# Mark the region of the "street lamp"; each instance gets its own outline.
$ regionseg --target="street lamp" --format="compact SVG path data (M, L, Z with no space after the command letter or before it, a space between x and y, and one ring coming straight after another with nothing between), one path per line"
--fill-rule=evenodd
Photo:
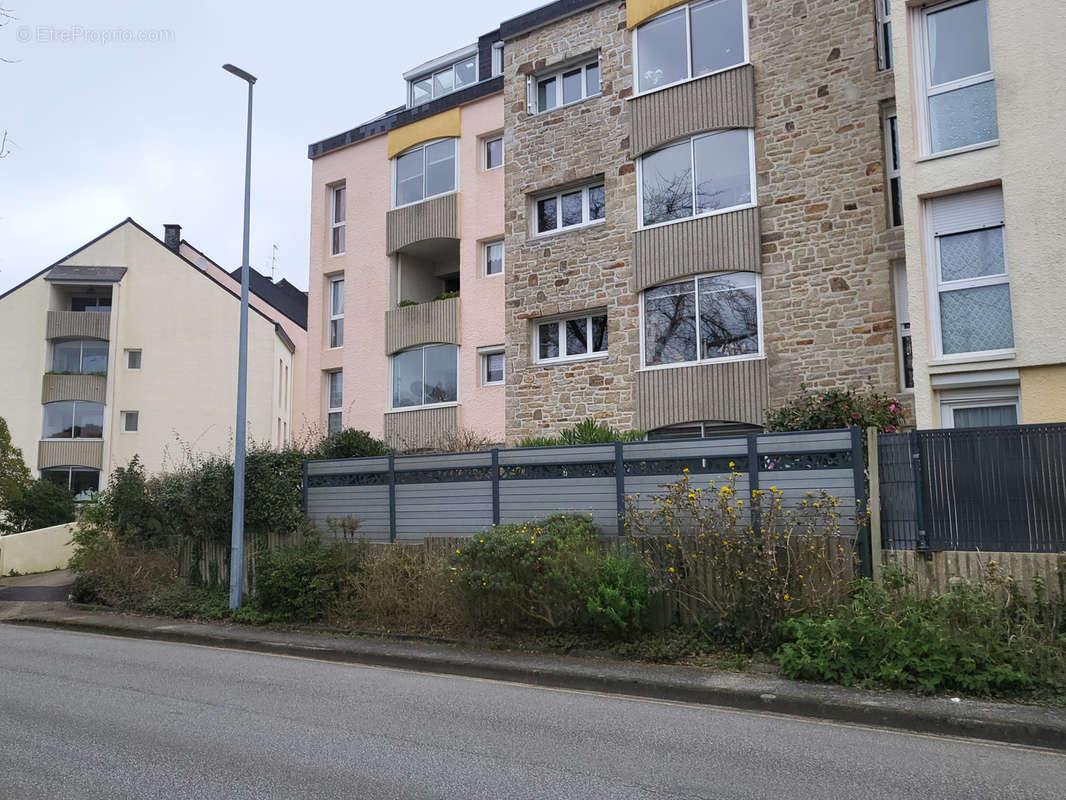
M229 608L234 610L241 605L243 590L243 557L246 450L247 384L249 269L251 136L252 130L252 102L255 77L231 64L224 64L223 69L248 83L248 94L245 177L243 245L241 275L241 291L236 422L236 433L232 517Z

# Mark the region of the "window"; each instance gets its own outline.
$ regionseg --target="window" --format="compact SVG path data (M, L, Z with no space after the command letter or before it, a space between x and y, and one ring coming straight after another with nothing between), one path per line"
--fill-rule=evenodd
M605 218L605 191L603 183L566 191L561 193L535 199L535 233L540 234L547 233L566 228L587 225Z
M102 375L107 373L108 355L108 342L99 340L71 340L73 341L57 342L53 348L52 372L68 374L87 374Z
M492 76L502 75L503 71L503 57L504 43L501 41L493 44L492 49Z
M465 88L477 82L477 58L475 54L429 75L410 81L410 106L416 106L458 90Z
M85 401L62 401L44 404L44 419L42 439L102 439L104 412L104 404Z
M502 239L496 241L488 242L483 245L484 257L484 274L489 275L502 274L504 267L504 243Z
M601 91L599 61L596 59L583 64L572 66L545 77L535 79L535 98L531 104L535 113L542 113L557 107L577 102L592 96L599 95Z
M876 0L876 27L878 58L879 69L884 70L892 69L893 65L891 11L892 0Z
M1010 387L957 391L941 394L941 426L948 428L990 427L1018 425L1019 419L1019 407L1017 386Z
M71 310L78 312L111 312L112 298L109 289L108 294L104 295L91 294L87 296L76 296L71 298Z
M329 348L337 348L343 346L344 338L344 277L340 276L329 279Z
M505 359L503 347L496 348L487 348L479 350L480 362L481 384L487 386L504 384L504 369Z
M1014 346L1011 304L1006 262L1002 194L999 187L932 199L928 205L932 237L931 248L939 315L939 353L946 356L1007 350Z
M722 212L753 205L755 201L754 144L753 131L746 129L734 129L694 137L647 154L640 159L639 166L641 221L646 226L689 217Z
M602 314L565 318L541 323L536 326L536 346L537 362L546 362L579 359L606 355L608 347L607 334L607 314Z
M761 314L759 281L754 273L739 272L714 274L647 289L642 296L642 305L644 340L644 365L650 367L761 355Z
M763 432L762 426L743 423L720 421L709 421L707 422L698 422L675 425L648 431L647 439L651 441L674 440L700 438L745 436L753 434L759 434Z
M635 65L637 92L645 92L704 75L732 68L748 62L746 0L708 0L708 2L694 3L658 16L637 28Z
M128 349L125 351L126 357L127 368L131 370L140 370L142 363L142 351L138 349Z
M897 327L897 347L901 389L905 390L914 389L912 336L910 329L906 265L904 261L897 261L892 263Z
M484 140L484 168L487 170L496 168L502 165L503 161L503 139L501 135Z
M92 495L99 490L99 470L77 466L69 467L48 468L41 470L41 478L57 485L72 492L76 501L85 501L91 499Z
M391 358L392 380L392 408L399 409L436 405L457 402L457 388L458 346L449 344L439 344L414 348L397 354Z
M345 252L346 206L346 186L342 184L332 188L331 213L331 255L337 255Z
M447 138L421 145L396 157L395 162L394 207L400 207L454 191L457 185L457 164L455 138Z
M962 2L950 2L924 8L919 11L921 23L921 43L925 62L918 74L923 74L927 99L923 129L924 151L933 154L994 141L998 136L997 107L990 55L987 0L966 0Z
M138 431L139 427L139 412L135 411L122 411L122 430L126 433L133 433Z
M886 176L888 183L888 205L889 223L891 227L898 227L903 224L902 205L902 193L900 173L900 155L897 113L894 106L888 106L883 113L884 142L885 148Z
M339 432L342 428L343 394L343 384L342 371L327 372L327 435Z

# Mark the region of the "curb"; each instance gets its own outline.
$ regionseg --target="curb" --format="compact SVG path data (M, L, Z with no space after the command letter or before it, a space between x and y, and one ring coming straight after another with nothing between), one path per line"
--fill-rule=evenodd
M217 632L181 630L179 622L172 626L139 627L103 622L26 617L5 620L4 624L55 629L206 646L343 663L391 668L660 700L810 718L921 733L988 740L997 742L1066 751L1066 718L1042 721L1030 719L990 718L972 714L964 707L939 710L931 704L926 710L902 706L891 696L818 685L797 684L810 691L767 691L708 685L668 674L657 680L627 673L624 665L591 663L582 667L564 663L520 665L485 652L417 653L385 640L378 647L347 639L345 648L288 641L273 641L246 635L228 628ZM1039 712L1050 710L1018 707Z

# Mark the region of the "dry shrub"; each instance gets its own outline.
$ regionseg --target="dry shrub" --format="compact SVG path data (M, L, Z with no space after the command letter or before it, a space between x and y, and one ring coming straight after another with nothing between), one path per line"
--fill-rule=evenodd
M342 591L342 601L337 605L335 623L345 622L369 629L426 634L437 634L458 632L469 628L469 619L464 599L454 579L454 574L446 560L439 555L428 553L424 545L368 545L360 571L352 573Z
M90 545L80 547L72 566L77 573L71 597L77 602L96 603L118 608L138 608L149 607L173 591L174 587L184 583L180 574L179 560L171 548L160 548L144 550L130 546L109 535L96 535Z

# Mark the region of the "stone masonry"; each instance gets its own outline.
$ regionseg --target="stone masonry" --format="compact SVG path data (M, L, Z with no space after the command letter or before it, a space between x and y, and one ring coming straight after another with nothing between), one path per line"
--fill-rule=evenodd
M627 102L633 91L631 32L626 30L624 2L608 2L506 42L505 53L506 242L507 440L512 444L524 436L553 433L591 415L621 429L634 426L636 372L640 367L639 299L633 288L632 233L637 225L637 189ZM892 74L877 72L873 0L749 0L750 53L755 69L756 105L755 149L762 249L764 335L772 406L786 401L805 383L812 388L848 387L896 393L899 385L890 262L903 256L902 233L887 227L880 103L893 95ZM533 362L532 333L536 318L605 308L608 316L608 357L546 366ZM606 223L533 239L530 195L603 175L606 191ZM526 77L595 51L600 53L602 96L537 115L528 114Z

